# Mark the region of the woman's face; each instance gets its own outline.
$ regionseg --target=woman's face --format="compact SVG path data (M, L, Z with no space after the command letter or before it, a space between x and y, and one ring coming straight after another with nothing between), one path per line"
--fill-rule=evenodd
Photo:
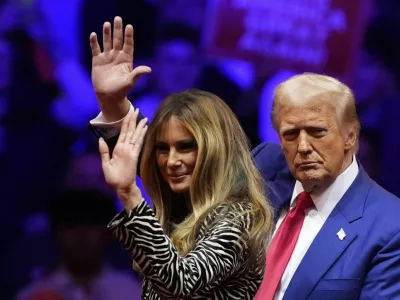
M193 171L195 167L197 158L197 144L193 136L181 122L174 116L172 116L167 123L162 126L161 131L156 140L156 156L157 164L165 181L168 183L172 191L176 193L183 193L188 192L191 184Z

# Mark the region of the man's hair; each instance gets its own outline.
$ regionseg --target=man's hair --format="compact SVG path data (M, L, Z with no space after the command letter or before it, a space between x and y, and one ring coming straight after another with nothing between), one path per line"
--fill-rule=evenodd
M278 86L275 90L274 95L271 117L274 128L278 131L279 125L279 117L278 115L279 109L287 103L303 105L310 101L319 101L327 103L336 110L338 121L346 125L352 125L356 127L357 135L359 137L360 123L356 108L354 96L352 91L349 87L338 80L329 76L310 73L305 73L303 74L294 76L280 84Z

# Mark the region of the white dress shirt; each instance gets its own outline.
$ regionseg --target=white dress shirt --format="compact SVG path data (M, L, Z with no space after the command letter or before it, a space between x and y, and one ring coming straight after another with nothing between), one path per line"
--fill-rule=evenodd
M119 134L122 126L122 123L125 117L117 121L113 122L106 122L104 118L104 116L102 112L100 112L95 119L90 120L90 124L94 127L101 129L103 138L106 139L113 137ZM133 105L131 103L129 113L132 113L135 109Z
M315 207L306 211L306 215L304 221L301 231L293 252L284 272L274 298L276 300L281 300L283 297L295 272L308 249L334 208L351 185L357 176L359 168L356 160L354 156L351 164L332 184L327 190L317 197L312 197ZM303 187L299 181L296 182L291 200L290 209L293 208L296 198L300 193L304 191ZM288 211L283 209L280 214L274 234L274 236Z

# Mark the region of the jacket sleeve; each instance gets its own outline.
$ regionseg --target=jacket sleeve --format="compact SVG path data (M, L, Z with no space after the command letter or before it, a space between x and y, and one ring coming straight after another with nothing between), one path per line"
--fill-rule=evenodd
M371 264L371 268L365 278L360 297L360 300L379 299L400 299L400 280L399 282L400 274L400 233L396 233L393 237L377 254Z
M151 208L144 201L129 214L125 212L120 213L110 222L109 227L120 242L131 255L133 259L138 265L146 279L150 281L159 294L165 297L183 298L191 295L206 285L216 284L222 281L243 265L246 259L248 251L244 236L249 230L253 220L249 214L243 213L246 204L234 204L223 217L214 222L210 217L206 218L210 223L202 238L198 240L194 249L182 258L168 237L164 233Z
M98 138L102 137L106 142L110 149L111 154L115 146L118 139L124 118L115 122L110 123L105 121L101 111L96 118L90 121L88 127L91 132ZM138 115L137 123L145 117L139 112L139 117ZM135 107L131 104L129 112L133 112Z

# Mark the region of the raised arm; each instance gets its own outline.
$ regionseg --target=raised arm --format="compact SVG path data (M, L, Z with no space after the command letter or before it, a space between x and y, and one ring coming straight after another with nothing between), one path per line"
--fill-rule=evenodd
M125 117L128 112L130 107L130 103L126 96L128 92L142 75L152 71L148 66L139 66L133 69L134 47L134 30L132 25L128 24L124 34L122 19L119 17L115 17L114 22L113 36L111 36L111 23L105 22L103 26L103 52L101 50L96 33L92 32L90 36L90 43L92 54L92 81L96 96L103 115L104 121L109 123L118 121Z
M128 92L142 75L151 72L150 68L146 66L139 66L133 69L134 47L134 30L132 26L127 24L124 35L122 20L120 17L115 17L113 37L111 35L111 24L107 21L103 26L103 53L98 42L96 33L91 33L90 38L90 42L92 53L92 81L98 103L101 109L100 113L95 119L90 121L89 128L98 138L103 137L109 148L109 152L113 153L122 125L122 121L127 115L129 111L133 112L134 108L126 96ZM138 121L144 118L139 112Z

